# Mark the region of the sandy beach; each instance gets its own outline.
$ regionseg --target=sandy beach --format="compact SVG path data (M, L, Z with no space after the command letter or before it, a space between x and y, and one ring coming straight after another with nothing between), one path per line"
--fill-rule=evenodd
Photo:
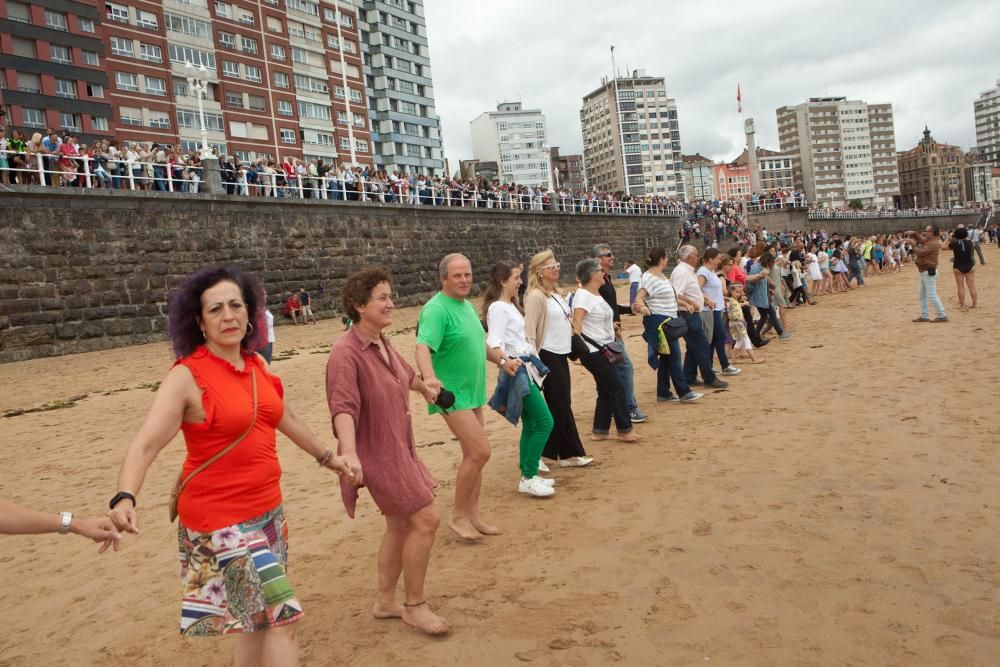
M298 629L303 665L519 665L997 665L1000 661L1000 469L998 465L1000 368L993 359L1000 306L1000 254L993 245L977 272L981 307L959 312L949 259L942 253L938 288L952 321L947 324L912 324L918 312L916 269L870 277L868 287L787 313L793 340L764 347L765 365L744 364L727 391L711 391L694 405L656 404L638 318L625 318L626 341L636 367L636 395L651 420L636 427L641 443L585 443L597 462L585 469L553 469L557 495L544 501L517 494L517 431L496 414L486 415L494 452L482 494L483 516L507 532L476 545L463 544L442 526L427 581L428 598L454 628L447 639L431 640L398 622L371 618L382 517L364 492L354 521L343 511L335 476L279 435L285 505L291 528L290 579L307 611ZM229 665L233 640L181 639L177 632L180 596L175 525L168 523L166 500L184 453L179 436L153 464L139 499L140 536L126 536L122 552L97 556L96 547L75 536L0 537L0 582L9 613L0 637L0 666L76 665ZM118 466L172 360L166 343L0 365L0 413L52 407L0 419L0 496L40 509L101 514L114 491ZM279 327L273 370L284 379L287 400L332 445L323 374L330 342L343 334L339 320L313 326ZM449 517L459 448L440 418L428 416L414 393L414 426L420 454L441 484L437 505ZM573 365L574 405L581 433L589 433L595 392L593 380L579 364ZM412 361L417 308L397 310L391 342Z

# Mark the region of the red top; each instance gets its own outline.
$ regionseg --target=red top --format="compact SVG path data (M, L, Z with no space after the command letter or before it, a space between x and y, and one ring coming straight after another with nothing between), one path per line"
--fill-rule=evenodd
M256 354L243 351L244 371L238 371L233 365L209 352L205 346L200 346L191 355L175 362L188 368L202 392L202 401L206 417L205 422L181 424L188 452L181 473L186 476L245 432L253 417L252 369L256 375L258 398L257 417L252 430L235 448L197 474L182 491L178 500L178 516L187 528L200 532L213 531L257 517L278 506L282 501L280 485L281 469L277 456L275 429L283 415L283 387L279 378L270 374Z
M746 280L747 276L743 269L735 264L734 264L729 271L726 276L730 283L737 283L746 286Z

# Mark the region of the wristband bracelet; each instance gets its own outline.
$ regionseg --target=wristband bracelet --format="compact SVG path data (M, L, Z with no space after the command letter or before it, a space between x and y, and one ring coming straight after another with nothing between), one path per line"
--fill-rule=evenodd
M317 463L320 467L324 467L334 456L334 452L329 448L327 448L322 455L315 459Z
M134 509L137 505L136 499L134 495L128 492L120 491L112 498L109 504L109 509L113 510L118 503L125 499L131 500Z

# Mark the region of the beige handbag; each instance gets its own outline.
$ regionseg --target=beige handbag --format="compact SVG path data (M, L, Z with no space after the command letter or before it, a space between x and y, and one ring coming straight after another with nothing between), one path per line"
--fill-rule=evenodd
M247 430L229 445L182 479L182 473L178 475L170 498L169 511L170 522L174 522L178 515L178 503L179 495L190 481L199 473L234 449L251 431L256 421L258 405L257 382L255 372L251 369L252 390L253 398L253 417Z

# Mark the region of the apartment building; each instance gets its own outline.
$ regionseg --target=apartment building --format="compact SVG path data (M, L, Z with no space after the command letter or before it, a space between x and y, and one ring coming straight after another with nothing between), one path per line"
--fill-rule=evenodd
M584 171L582 154L574 154L564 155L560 153L559 147L551 147L549 161L551 166L554 185L558 188L565 188L575 191L580 191L584 189Z
M890 104L869 104L840 97L809 98L804 104L782 107L776 110L781 153L791 156L794 189L804 190L809 201L822 205L841 207L856 199L866 206L892 207L899 194L899 177L897 168L892 108Z
M80 107L79 124L62 117L58 100L42 107L42 116L50 127L131 141L147 141L196 149L201 141L198 99L187 78L193 75L208 82L203 101L209 145L245 160L291 156L370 165L374 163L367 111L356 6L348 0L233 0L123 0L116 2L49 0L45 6L59 6L67 24L89 35L76 38L67 64L57 49L57 65L78 68L77 97L101 108ZM52 52L47 41L59 20L47 17L56 10L31 6L26 18L18 2L6 2L6 19L0 17L0 42L9 41L25 54L4 65L4 79L16 82L21 73L51 67ZM10 106L9 125L25 120L21 97L4 94L4 104Z
M415 0L357 0L362 8L360 31L365 59L364 72L376 165L389 171L438 176L446 176L443 155L440 122L436 114L432 76L423 3Z
M519 101L499 103L495 112L484 112L470 123L473 157L482 162L493 161L499 164L501 182L522 185L552 188L553 184L550 162L550 151L547 141L544 113L536 109L524 109Z
M974 103L974 112L978 152L982 158L988 161L995 167L1000 167L1000 79L995 86L981 93L979 97Z
M664 77L648 77L645 70L634 70L631 76L603 80L598 88L584 96L580 114L588 181L589 186L600 191L619 191L638 195L685 196L683 179L681 142L676 102L668 97Z
M913 149L898 153L898 166L900 181L900 204L902 208L948 208L965 200L966 186L966 160L964 152L958 146L940 143L935 140L926 126L922 138Z
M100 28L101 11L96 0L63 1L45 3L8 0L0 3L0 95L3 112L2 124L10 130L21 130L29 137L36 132L44 132L46 128L64 129L78 134L83 144L112 136L113 111L103 43Z
M710 201L716 198L713 171L714 164L711 160L699 154L682 156L682 179L684 184L685 200L691 202L701 200Z

